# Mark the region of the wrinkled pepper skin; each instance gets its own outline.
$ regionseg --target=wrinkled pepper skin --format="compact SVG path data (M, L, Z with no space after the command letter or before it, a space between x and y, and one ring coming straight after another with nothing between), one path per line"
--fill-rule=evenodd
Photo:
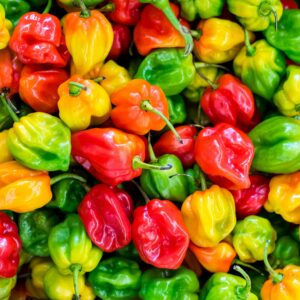
M15 161L10 161L5 163L0 164L0 210L10 210L19 213L30 212L47 204L52 199L52 193L50 187L50 178L46 171L37 171L26 168L17 162Z
M273 11L277 13L276 14L279 21L283 12L283 8L282 4L280 0L257 0L253 1L247 0L227 0L229 12L236 16L239 21L245 29L253 31L262 31L266 29L270 26L275 27L275 17Z
M138 265L135 261L116 256L101 261L98 265L93 271L89 273L88 277L88 281L92 288L94 292L99 298L104 300L131 299L137 299L138 293L140 286L140 281L142 273Z
M300 178L300 172L296 172L291 174L272 176L270 183L270 191L268 196L268 200L265 204L265 209L269 212L274 212L281 215L283 219L291 223L296 224L300 224L299 208L299 204L297 200L298 196L300 192L300 186L299 182Z
M98 247L94 246L89 238L79 217L77 214L69 214L64 221L58 224L51 229L48 239L48 244L50 255L55 264L59 270L60 273L65 275L72 274L72 266L76 265L80 265L80 274L92 271L98 264L102 256L102 252Z
M239 257L243 262L247 262L251 263L257 261L262 261L264 257L264 250L266 243L270 240L267 251L268 254L274 251L275 246L275 242L277 235L269 220L255 215L252 215L247 217L243 220L237 222L236 226L233 232L233 245Z
M199 290L200 286L199 281L196 274L191 270L181 266L176 270L158 269L152 268L145 271L142 276L141 281L141 288L139 294L140 298L146 300L154 300L158 299L171 300L178 300L182 299L189 300L197 300L198 296L197 294Z
M31 8L29 3L27 2L29 1L21 0L0 0L0 4L4 7L6 18L11 21L14 26L16 26L19 20L25 13L29 12Z
M66 15L63 21L63 29L65 36L67 48L72 57L73 65L72 74L84 75L90 71L98 64L102 64L107 56L112 46L113 40L113 32L111 24L103 14L96 10L90 11L88 16L82 16L80 12L73 12Z
M0 280L0 299L3 300L7 300L11 299L10 297L11 291L14 287L16 284L17 280L16 276L12 276L14 277L5 278L1 277Z
M177 95L187 87L193 79L195 74L195 68L193 64L193 57L191 53L187 56L184 55L184 50L180 49L158 49L153 51L148 55L144 59L139 66L134 78L140 78L146 80L154 85L158 85L164 92L166 96Z
M233 66L235 75L241 78L244 83L252 90L252 92L262 97L267 100L271 100L286 70L286 62L283 53L279 50L271 46L264 40L259 40L251 45L252 53L247 53L247 47L242 48L233 61Z
M8 135L8 131L6 130L0 132L0 151L1 155L0 160L0 164L6 162L11 161L14 159L9 151L7 144Z
M287 56L290 59L296 63L300 63L300 54L299 37L298 33L300 29L300 9L289 9L283 11L282 17L278 23L278 29L276 30L274 26L269 26L264 33L265 37L270 44L274 47L284 52Z
M72 135L72 154L75 160L85 168L90 173L96 178L109 185L116 185L134 178L140 176L142 170L141 168L133 169L132 164L133 158L137 156L144 162L145 156L145 144L142 138L135 135L126 133L120 130L113 128L95 128L78 132Z
M191 241L199 247L212 247L217 245L222 240L232 232L236 224L235 206L233 196L228 190L221 188L217 185L213 185L208 189L204 191L196 191L183 202L181 209L182 216L187 227Z
M78 208L78 212L87 233L94 244L105 252L113 252L128 245L131 240L131 227L129 219L126 213L125 208L117 193L114 192L111 188L104 184L98 184L89 191L83 199Z
M71 136L69 128L58 118L49 114L40 112L36 112L27 115L19 119L9 131L7 144L10 152L15 159L25 166L36 170L57 171L59 170L64 171L68 170L70 161L71 145Z
M283 115L292 117L293 116L299 116L300 112L300 101L297 96L300 92L300 66L291 65L286 68L286 77L274 95L273 100L274 104L276 105L278 109Z
M22 243L18 233L18 229L16 223L7 215L4 212L0 211L0 242L1 246L0 257L0 278L2 277L7 278L15 276L17 274L20 258Z
M49 256L48 241L48 237L51 230L53 226L57 225L61 220L61 216L55 211L43 208L42 209L31 211L33 212L24 213L19 215L18 224L19 232L23 247L28 253L34 256L45 257Z
M154 199L145 204L147 205L137 207L134 212L134 219L132 225L132 238L142 260L147 263L159 268L176 269L180 266L183 261L188 248L189 240L189 236L179 209L170 201Z
M229 189L234 190L249 188L250 186L249 172L254 154L254 147L250 139L242 130L225 123L220 123L212 127L207 127L200 131L196 139L195 146L195 159L197 163L204 172L209 175L210 179L216 184ZM207 160L207 157L211 157L212 159Z
M265 120L260 123L249 132L249 136L253 143L255 150L255 154L252 163L252 168L259 171L270 173L280 174L291 173L300 170L300 146L299 142L300 134L300 122L292 118L281 116L274 116Z

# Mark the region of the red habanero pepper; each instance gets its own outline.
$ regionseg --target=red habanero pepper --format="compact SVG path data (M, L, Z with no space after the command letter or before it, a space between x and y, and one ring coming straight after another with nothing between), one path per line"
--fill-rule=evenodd
M182 143L179 142L171 131L168 131L162 134L162 135L153 146L154 151L158 157L164 154L173 154L177 156L181 161L184 167L184 168L188 168L195 164L195 159L194 149L195 145L195 139L197 132L195 126L189 125L182 125L175 128L181 138Z
M120 24L112 24L113 34L114 34L113 43L107 58L107 60L116 60L121 57L127 54L128 54L132 39L131 33L128 27L128 26Z
M150 51L157 48L180 47L185 47L185 41L181 34L177 31L164 14L161 10L152 5L147 5L143 10L139 21L136 25L134 29L134 41L137 49L140 55L146 56ZM180 16L179 15L179 7L171 2L170 6L176 17ZM181 21L185 23L181 25L189 26L185 21Z
M42 65L28 65L23 67L21 74L19 85L19 92L21 99L36 111L43 112L51 114L57 112L58 108L57 103L59 99L59 96L57 91L59 86L69 78L68 73L64 69L52 68L47 68Z
M114 10L107 15L109 19L117 23L125 25L136 25L140 17L142 6L141 2L138 0L111 0L114 5Z
M220 123L213 127L207 127L200 131L196 139L195 148L195 159L200 167L209 177L214 183L228 189L236 190L248 188L250 187L249 171L254 155L254 147L249 137L241 130L225 123Z
M232 191L231 192L235 200L237 217L240 219L242 219L250 215L254 215L258 214L267 200L270 188L269 187L269 179L264 177L260 175L251 175L249 176L251 184L249 188Z
M153 199L143 206L137 207L134 212L134 219L132 225L132 238L142 260L147 263L159 268L176 269L180 266L184 259L189 245L189 236L180 211L170 200L163 200Z
M86 230L86 231L93 243L105 252L112 252L124 247L130 243L131 239L131 225L121 199L119 198L119 194L114 192L114 190L105 184L98 184L91 189L84 197L78 208L78 212Z
M17 273L20 259L21 247L21 240L18 234L18 229L16 223L7 215L3 212L0 211L0 277L3 277L7 278L15 276Z
M25 64L49 64L58 67L63 67L67 65L69 56L66 52L64 45L64 40L62 37L62 32L60 22L56 16L47 13L41 14L34 12L30 12L23 15L20 19L15 29L14 30L9 43L10 48L14 51L21 62Z
M283 9L298 9L298 5L297 5L296 1L292 0L281 0L282 6L283 4Z
M247 128L251 122L255 109L255 102L254 97L250 89L242 83L240 79L230 74L225 74L218 78L217 83L211 83L211 86L207 87L200 101L201 106L203 110L213 124L226 123L237 127L241 129Z

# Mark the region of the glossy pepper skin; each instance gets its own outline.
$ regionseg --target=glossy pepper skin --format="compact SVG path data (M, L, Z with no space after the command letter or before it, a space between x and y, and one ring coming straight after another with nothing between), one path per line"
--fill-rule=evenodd
M48 238L51 228L56 225L61 221L61 217L56 211L43 208L25 213L19 215L18 224L19 232L23 247L28 253L34 256L45 257L49 256L48 242Z
M222 240L231 233L236 223L235 208L234 200L232 194L227 190L214 185L204 191L196 191L185 199L181 208L181 212L189 233L190 238L193 243L200 247L212 247L217 245Z
M220 123L213 127L207 127L200 131L196 139L195 146L195 160L203 171L211 178L213 182L231 190L235 190L250 187L249 171L254 154L254 147L249 137L241 130L225 123ZM207 157L213 158L208 161Z
M239 21L244 27L245 29L253 31L261 31L265 30L269 26L274 26L275 20L275 12L279 21L283 12L283 8L282 4L280 0L257 0L253 1L245 0L227 0L229 12L236 16Z
M175 125L176 124L181 124L185 122L187 118L187 111L185 101L183 97L179 94L180 95L175 95L171 97L167 97L168 107L169 115L169 119L171 123L171 124Z
M174 128L178 133L183 143L180 143L173 133L170 131L165 132L161 136L153 146L154 152L159 156L166 154L172 154L177 156L181 161L184 167L184 168L188 168L192 166L195 162L194 148L195 144L195 138L197 131L195 127L190 125L183 125Z
M145 204L147 205L137 207L134 212L134 219L132 225L132 239L139 253L140 258L145 262L158 268L177 269L183 261L189 244L189 236L179 209L170 201L154 199Z
M50 178L47 172L31 170L14 161L11 161L0 164L0 209L3 210L7 209L18 213L29 212L46 205L51 199L52 195L50 187Z
M167 100L160 86L152 85L144 79L133 79L128 84L111 95L111 103L116 106L112 109L111 118L116 127L121 128L132 133L140 135L145 135L151 130L159 131L163 129L166 123L161 117L143 108L144 102L150 103L152 107L158 110L169 120L168 104Z
M2 49L6 48L9 42L10 38L10 30L12 29L12 25L10 21L5 18L5 10L2 4L0 2L0 49Z
M137 49L140 55L145 56L149 54L153 49L162 48L183 48L185 45L185 41L181 35L173 26L161 10L152 5L148 5L143 8L141 16L139 20L134 29L134 41ZM175 16L178 18L179 12L179 7L171 2L170 4L171 8Z
M17 277L15 276L7 278L0 277L0 299L3 300L8 300L10 299L11 291L15 286L17 281Z
M244 43L244 32L242 27L238 23L223 19L217 18L210 18L206 20L201 20L197 26L197 30L200 30L201 34L200 39L194 41L194 53L199 60L209 63L223 63L228 62L234 59L237 54L242 47ZM255 37L251 34L251 40Z
M270 26L264 31L264 35L267 41L274 47L282 51L286 54L288 58L297 63L300 63L300 54L299 37L297 33L300 29L300 13L299 9L289 9L283 11L282 17L278 23L278 27L277 32L274 26Z
M233 62L234 72L236 76L240 77L243 82L252 90L252 92L262 97L267 100L271 100L285 72L286 63L283 53L279 50L271 46L264 40L258 40L250 46L244 47L240 51L235 58Z
M249 132L249 136L251 139L255 148L255 155L252 164L252 168L259 171L278 174L291 173L299 170L300 166L299 162L300 152L298 143L300 131L300 122L292 118L281 116L275 116L261 122Z
M3 212L0 211L0 241L1 245L0 262L0 277L8 278L17 275L18 267L20 259L20 255L22 244L21 240L18 233L18 229L16 223L7 215Z
M201 107L213 124L222 123L226 123L239 128L243 129L249 126L254 115L255 105L254 97L250 89L242 83L240 79L230 74L224 74L217 79L215 86L211 86L206 89L200 100Z
M69 78L68 73L63 69L53 68L49 68L42 66L38 65L32 66L24 66L22 70L19 85L19 93L22 100L29 105L32 109L36 111L43 112L51 114L57 112L58 109L57 104L59 97L57 90L60 85Z
M144 59L139 66L134 78L138 78L146 80L152 84L157 85L162 89L166 96L170 96L178 94L186 88L193 79L195 72L195 68L193 64L193 58L192 54L185 56L182 49L171 48L169 49L158 49L153 51L148 55Z
M180 300L178 299L194 300L198 299L198 293L200 286L199 281L196 274L192 270L188 269L181 265L177 270L159 269L151 268L145 271L142 276L141 281L141 288L139 292L140 299L149 300L161 299L170 300Z
M274 212L281 215L286 221L296 224L300 224L300 218L298 212L299 208L299 204L296 200L299 194L300 190L299 180L300 176L300 172L296 172L290 174L282 175L278 175L271 178L270 185L270 190L268 200L265 204L265 209L269 212Z
M109 118L111 110L111 103L108 95L104 88L92 80L83 79L80 75L74 75L60 85L59 84L58 91L59 99L57 104L58 106L60 119L73 131L77 131L86 129L91 126L96 126L101 124Z
M255 215L252 215L247 217L243 220L237 222L236 226L233 232L233 245L239 257L243 262L247 262L251 263L257 261L262 261L264 257L264 247L268 240L272 242L268 245L267 252L268 254L274 251L275 246L275 242L277 235L269 220Z
M89 273L88 277L88 281L92 288L94 292L100 299L106 300L115 299L113 300L122 299L136 299L137 297L140 286L140 281L142 273L139 266L135 261L120 257L116 256L101 261L98 265L93 271Z
M72 74L75 74L83 76L94 68L98 64L102 64L106 58L111 48L113 41L113 32L111 24L103 14L95 9L90 11L76 12L68 13L65 17L63 23L63 29L65 36L67 48L72 57L73 65Z
M276 105L278 109L283 115L292 117L293 116L298 116L300 113L300 101L296 96L300 91L300 66L291 65L286 68L286 77L277 90L274 95L273 100L274 104Z
M9 43L9 47L14 51L21 62L25 64L49 64L58 67L65 67L69 59L69 54L66 53L63 44L63 37L60 22L58 18L51 14L41 14L34 12L28 12L21 17L15 29L14 30Z
M113 252L129 244L131 240L131 227L129 219L126 213L125 208L118 194L114 192L111 188L104 184L98 184L89 191L83 199L78 208L78 212L87 233L94 244L105 252Z
M30 11L31 7L28 1L22 0L0 0L0 4L4 7L6 18L11 21L14 26L16 26L20 18L26 13Z
M232 191L231 192L233 196L235 201L236 211L238 219L242 219L248 216L252 215L256 215L260 212L268 198L269 190L270 190L269 185L270 180L262 175L251 175L249 176L251 184L249 188Z
M75 160L85 168L90 173L96 178L109 185L117 185L122 182L130 180L141 175L142 169L133 169L133 160L137 155L143 162L145 158L145 144L143 140L136 135L126 133L118 129L112 128L95 128L78 132L72 135L72 154Z
M1 155L0 160L0 164L5 162L12 161L13 159L12 155L11 155L7 146L8 132L9 131L5 130L0 132L0 151Z

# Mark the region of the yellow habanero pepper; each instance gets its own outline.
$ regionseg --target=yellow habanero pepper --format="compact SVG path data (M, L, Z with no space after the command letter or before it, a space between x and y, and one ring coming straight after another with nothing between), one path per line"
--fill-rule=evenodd
M84 75L90 71L98 64L102 64L108 55L113 43L113 32L111 24L103 14L96 10L89 10L82 8L82 12L71 12L66 15L63 20L63 28L65 36L67 48L72 57L73 68L72 69L72 74Z
M58 93L60 98L58 102L59 114L60 117L69 128L73 131L83 130L92 125L99 125L109 118L111 110L111 104L109 96L103 87L102 87L97 83L92 80L84 79L78 75L74 75L68 80L61 84L58 89Z
M47 172L32 170L24 167L16 161L11 161L0 164L0 210L10 210L19 213L32 211L45 205L52 199L52 193L50 187L50 178Z
M269 184L270 190L268 195L268 199L264 206L268 212L274 212L281 215L286 221L296 224L300 224L300 204L298 200L300 196L300 172L296 172L291 174L274 176L271 180Z
M6 48L10 39L10 31L12 28L13 27L11 22L9 20L5 19L5 12L4 8L0 3L0 49L2 49Z
M181 212L189 233L191 241L196 245L200 247L214 247L222 240L231 233L236 224L235 202L231 193L227 190L216 185L214 185L203 191L197 191L185 199L182 205Z
M0 154L1 152L0 159L0 163L6 162L8 161L12 161L13 159L12 155L11 154L8 149L7 144L8 130L3 130L5 131L0 132Z
M197 57L201 60L208 63L224 63L233 60L243 46L244 44L244 31L242 27L237 23L228 20L216 18L208 18L200 21L196 29L201 31L201 35L199 40L194 40L194 52ZM254 37L253 33L250 33L250 40L253 41Z

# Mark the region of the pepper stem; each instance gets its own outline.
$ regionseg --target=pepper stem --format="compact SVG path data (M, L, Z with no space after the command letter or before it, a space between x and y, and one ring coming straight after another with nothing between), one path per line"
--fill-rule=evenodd
M79 181L83 183L86 183L86 179L81 176L80 176L76 174L68 173L63 173L65 174L61 174L51 178L50 181L50 185L53 185L58 182L65 179L74 179Z
M150 160L152 162L156 162L157 160L157 158L153 149L150 138L150 134L149 132L148 139L148 148Z
M245 29L244 33L245 37L246 54L248 56L254 56L256 52L256 50L250 43L249 33L248 30Z
M200 168L199 169L199 177L201 189L203 191L205 191L207 188L206 180L204 174Z
M203 74L196 68L196 70L200 77L207 82L212 89L216 90L218 87L218 85L213 82Z
M191 30L189 31L191 35L194 39L199 40L202 34L202 30L198 29L194 30Z
M99 83L106 79L107 78L103 76L99 76L99 77L93 79L94 82Z
M236 258L235 258L233 262L234 264L248 268L254 271L263 276L265 275L258 269L253 266L242 261Z
M52 7L52 0L48 0L47 4L42 13L43 14L49 13L49 12Z
M150 200L148 196L138 183L133 180L131 180L131 181L139 191L144 199L146 204L149 202L150 202Z
M168 164L164 166L159 166L146 163L142 161L141 160L139 156L135 156L132 161L132 168L135 170L141 168L141 169L156 170L168 170L172 168L172 165L170 164Z
M86 91L87 89L88 88L84 85L77 82L72 81L70 82L69 83L69 93L70 95L75 97L80 95L81 91L82 90Z
M231 71L226 67L218 64L214 64L202 62L195 62L194 65L196 69L198 69L210 67L214 67L220 69L225 70L225 71L230 73Z
M242 288L244 289L242 290L245 290L245 298L243 299L247 300L249 297L251 290L251 280L249 276L240 266L236 265L235 266L234 264L233 269L242 275L246 282L246 286Z
M97 10L103 13L113 12L115 9L115 4L112 2L110 2L106 4Z
M80 264L72 264L70 267L71 272L72 270L73 275L74 291L75 293L73 299L76 300L80 300L79 287L78 279L79 275L79 271L80 272L82 268Z
M83 0L75 0L80 8L81 10L80 17L85 18L87 18L91 16L91 14L89 10L87 8Z
M14 122L18 122L19 121L19 117L17 115L8 103L7 99L5 94L1 93L0 95L0 99L2 104L7 110L10 116L13 120Z
M264 1L260 4L259 8L258 13L259 11L259 15L264 16L269 16L271 12L272 14L273 12L275 23L275 31L277 31L278 27L278 16L276 11L274 7L267 1Z
M140 105L140 108L145 111L154 113L162 118L165 122L169 128L173 133L177 139L182 145L183 143L183 142L178 133L175 129L174 127L165 115L160 111L152 106L149 100L143 100Z
M275 284L280 283L283 279L283 274L277 273L271 266L268 260L268 252L267 254L268 247L270 243L270 240L268 240L265 245L264 250L264 263L266 268L268 272L272 278L272 282Z

